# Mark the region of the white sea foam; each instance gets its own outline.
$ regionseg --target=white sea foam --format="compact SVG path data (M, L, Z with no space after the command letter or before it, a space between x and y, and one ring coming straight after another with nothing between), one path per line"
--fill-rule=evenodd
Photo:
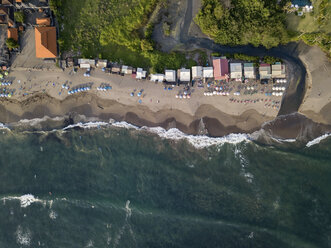
M250 135L248 134L230 134L226 136L220 137L216 137L216 138L203 135L188 135L182 132L176 128L172 128L167 130L161 127L148 127L144 126L140 128L124 121L119 122L115 122L112 118L108 123L106 122L95 122L79 123L67 126L62 130L66 130L77 127L88 129L91 128L97 128L102 126L106 126L110 125L114 127L124 128L128 129L141 130L156 134L160 137L166 139L177 140L186 140L193 146L198 149L200 149L211 146L216 145L221 145L227 143L235 144L251 140Z
M28 246L30 246L31 240L31 233L29 229L24 229L19 225L17 228L16 233L15 231L16 236L16 240L19 245Z
M331 133L326 133L328 134L325 134L319 137L314 139L315 140L309 141L306 145L306 147L310 147L319 143L323 140L331 136Z
M44 116L43 118L26 119L22 119L17 123L20 124L29 124L31 126L35 126L39 124L48 120L56 121L60 121L64 120L64 117L54 117L52 118L48 116Z
M57 217L57 213L55 211L51 210L49 213L49 215L50 219L55 220Z
M46 206L47 202L47 201L36 198L31 194L27 194L19 197L14 196L4 197L0 199L5 202L7 200L19 200L22 208L25 208L29 206L33 203L40 203Z
M103 122L90 122L84 123L80 122L76 124L69 125L61 130L66 130L71 129L77 127L86 129L97 128L102 127L100 126L105 126L109 125L109 123Z
M10 130L7 126L2 123L0 123L0 130L5 129Z

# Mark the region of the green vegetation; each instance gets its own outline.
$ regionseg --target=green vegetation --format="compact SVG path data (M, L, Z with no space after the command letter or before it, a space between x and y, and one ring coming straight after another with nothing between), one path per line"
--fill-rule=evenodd
M313 12L307 13L300 17L295 14L291 9L287 9L288 13L287 18L287 26L289 31L293 33L293 40L302 40L309 45L317 45L331 57L331 5L329 0L316 0L312 1L314 8Z
M306 13L302 16L297 16L297 12L292 8L289 0L278 1L264 0L232 0L230 5L226 5L222 3L218 0L203 0L202 8L194 21L199 25L203 32L210 36L216 42L226 45L242 45L251 44L255 46L262 45L269 48L292 41L302 40L309 45L319 45L331 58L331 5L329 0L313 0L314 12Z
M6 44L9 49L11 49L18 48L19 46L17 42L17 41L12 38L10 38L6 40Z
M196 17L195 22L199 25L203 32L210 36L216 42L226 45L242 45L251 44L255 46L263 45L267 48L271 48L280 44L287 43L289 39L286 29L285 22L285 14L283 10L285 4L283 0L277 5L277 1L265 0L232 0L230 6L226 6L218 0L203 0L202 8Z
M16 22L24 23L25 19L25 16L23 11L15 11L14 13L14 17Z
M50 5L57 17L60 28L59 45L62 52L67 51L71 51L84 57L91 58L101 57L113 61L121 62L135 66L150 67L152 71L159 72L166 68L179 68L187 63L184 55L177 53L166 54L154 49L154 43L151 38L153 27L151 24L147 24L149 17L158 4L162 4L163 0L119 0L115 1L111 0L51 0Z
M166 22L164 22L163 25L163 32L165 36L170 36L170 25Z

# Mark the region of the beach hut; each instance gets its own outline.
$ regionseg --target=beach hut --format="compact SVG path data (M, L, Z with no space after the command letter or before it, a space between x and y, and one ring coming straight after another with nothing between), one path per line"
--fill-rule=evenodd
M213 67L214 79L217 80L228 80L229 76L229 64L227 59L225 58L214 58L213 61Z
M244 63L244 77L250 79L255 79L256 77L255 72L255 68L253 64L254 63Z
M130 66L123 65L121 71L121 73L127 75L131 75L133 71L133 68Z
M191 80L191 74L190 69L187 69L183 68L179 70L179 80L182 82L190 82Z
M270 79L271 77L271 69L270 64L260 64L259 70L260 78L261 79Z
M147 72L145 71L141 68L137 68L136 75L136 79L145 79L146 77Z
M285 65L281 64L280 62L276 62L275 64L271 66L272 70L271 69L272 73L271 74L272 78L285 78L286 76L285 69Z
M150 76L150 80L154 82L163 82L165 79L165 75L163 74L151 74Z
M203 78L213 78L213 67L203 67Z
M119 74L121 70L121 67L118 65L113 65L111 71L113 74Z
M101 68L106 68L108 64L108 61L106 60L98 60L96 66L96 67Z
M81 63L80 66L80 68L86 69L90 69L91 67L91 65L87 63Z
M230 78L233 79L241 79L242 77L242 64L240 63L230 63Z
M174 70L165 70L165 81L169 82L170 83L175 83L176 81L176 71Z
M192 69L192 79L201 79L203 76L203 67L201 66L193 66Z

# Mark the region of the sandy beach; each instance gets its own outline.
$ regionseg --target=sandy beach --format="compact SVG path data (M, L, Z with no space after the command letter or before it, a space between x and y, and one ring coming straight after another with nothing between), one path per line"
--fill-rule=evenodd
M187 133L206 133L207 129L209 135L218 136L233 132L251 132L258 129L262 124L277 117L278 109L271 107L273 101L280 101L280 97L273 96L266 97L260 92L250 95L233 96L233 92L238 91L234 82L229 96L204 96L206 88L192 87L191 99L176 99L176 94L183 91L183 86L176 86L171 90L164 90L164 85L146 80L139 81L128 76L122 76L106 73L99 69L93 69L90 77L83 77L85 70L80 69L74 74L71 68L64 71L57 69L28 69L19 67L12 69L8 77L13 83L9 88L14 91L12 98L1 98L1 122L6 123L17 121L24 119L41 118L46 115L50 117L67 115L71 113L83 114L89 117L97 117L107 121L111 118L117 120L124 120L136 125L161 126L165 128L176 127ZM79 86L86 85L92 86L90 91L68 95L68 90L61 87L64 83L72 89ZM104 92L96 89L103 84L111 85L112 90ZM245 103L231 102L229 98L234 98L240 101L253 100ZM137 93L143 89L142 95L138 98ZM133 91L135 96L129 96Z

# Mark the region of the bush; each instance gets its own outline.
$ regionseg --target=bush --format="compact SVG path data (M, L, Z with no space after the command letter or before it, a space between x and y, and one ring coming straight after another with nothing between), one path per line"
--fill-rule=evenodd
M6 44L9 49L11 49L18 48L19 46L17 42L17 41L12 38L10 38L6 40Z
M170 25L166 22L164 22L163 25L163 32L165 36L170 36Z
M22 23L24 23L25 19L25 15L23 11L17 11L13 13L15 14L14 15L15 21Z

